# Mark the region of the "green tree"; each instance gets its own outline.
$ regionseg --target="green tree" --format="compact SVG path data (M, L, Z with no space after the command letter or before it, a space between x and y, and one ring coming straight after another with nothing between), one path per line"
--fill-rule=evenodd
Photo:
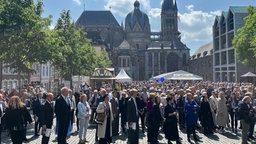
M33 0L1 0L2 3L0 7L0 28L2 32L2 37L0 40L0 50L1 52L0 56L0 60L4 63L9 67L14 69L14 72L18 72L19 78L21 73L27 74L25 73L35 72L31 67L33 63L44 63L50 60L52 51L51 48L52 42L50 30L49 28L51 20L51 16L43 19L41 15L43 11L43 2L39 1L36 5ZM20 79L19 81L19 88L20 86Z
M108 52L107 54L106 50L101 50L99 54L97 56L97 67L100 68L106 68L110 67L112 63L110 59L109 60Z
M250 67L253 67L255 73L256 63L256 8L250 6L247 8L248 12L248 16L244 18L245 22L245 25L239 29L238 30L238 34L234 37L233 42L233 44L235 48L238 59L244 64Z
M91 42L86 38L86 32L82 29L77 29L74 22L71 22L70 10L67 11L63 11L61 14L60 18L58 20L54 31L59 40L58 48L55 49L56 53L53 60L53 64L57 66L60 69L61 73L61 77L62 79L65 75L70 81L70 87L72 87L72 77L74 73L75 73L79 75L90 75L93 71L97 63L96 64L97 60L95 49L91 46Z

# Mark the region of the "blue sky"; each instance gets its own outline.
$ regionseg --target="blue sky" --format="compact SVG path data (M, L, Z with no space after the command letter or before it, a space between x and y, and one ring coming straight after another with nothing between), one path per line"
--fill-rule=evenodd
M177 0L178 7L180 20L179 23L179 30L181 33L182 41L191 49L190 53L193 54L199 47L208 43L212 40L212 27L214 19L216 15L220 15L221 11L227 11L230 6L241 6L256 5L256 0ZM126 16L129 12L133 10L133 4L136 0L44 0L44 15L42 16L52 15L53 17L52 27L54 27L56 21L59 17L62 10L71 10L72 18L75 22L84 10L110 10L111 6L111 11L116 18L119 23L124 22ZM152 31L160 31L160 24L161 0L139 0L141 10L148 14Z

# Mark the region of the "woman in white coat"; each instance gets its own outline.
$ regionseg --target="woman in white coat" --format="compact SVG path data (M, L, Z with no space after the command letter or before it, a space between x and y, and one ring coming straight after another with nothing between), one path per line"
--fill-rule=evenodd
M220 133L224 132L224 129L225 127L228 123L228 111L226 103L225 93L222 91L220 91L219 94L219 96L217 104L217 125L218 125L220 129Z
M112 142L112 127L113 115L111 107L111 102L110 104L108 95L104 95L103 98L103 102L101 102L98 106L96 110L97 113L105 113L106 115L102 125L99 124L98 127L98 137L100 138L99 143L100 144L107 144Z
M84 94L83 93L80 97L80 101L77 106L78 110L78 116L80 129L79 130L79 139L80 139L79 143L89 142L86 139L86 134L88 126L90 115L91 112L89 103L87 101L87 96Z

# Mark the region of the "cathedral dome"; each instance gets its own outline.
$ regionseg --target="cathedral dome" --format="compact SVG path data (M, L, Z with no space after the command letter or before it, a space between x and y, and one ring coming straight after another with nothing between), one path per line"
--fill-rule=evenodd
M149 19L147 15L148 14L146 14L139 9L140 3L136 0L134 4L134 10L127 15L125 21L125 26L127 31L133 31L131 32L142 31L149 31Z

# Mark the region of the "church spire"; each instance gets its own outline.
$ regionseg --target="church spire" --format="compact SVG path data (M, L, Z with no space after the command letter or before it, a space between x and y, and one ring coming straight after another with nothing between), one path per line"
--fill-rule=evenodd
M161 36L162 40L166 41L170 41L179 36L178 27L178 12L176 0L164 0L163 4L162 4L161 21L161 31L162 35Z

